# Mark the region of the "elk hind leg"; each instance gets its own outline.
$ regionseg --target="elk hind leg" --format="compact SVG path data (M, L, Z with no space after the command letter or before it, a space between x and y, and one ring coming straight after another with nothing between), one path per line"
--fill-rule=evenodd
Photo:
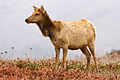
M87 59L87 70L89 70L90 63L91 59L91 55L87 48L87 46L84 46L81 50L86 57Z
M92 42L90 42L88 46L93 57L96 69L97 69L97 65L95 52L95 45L93 40Z

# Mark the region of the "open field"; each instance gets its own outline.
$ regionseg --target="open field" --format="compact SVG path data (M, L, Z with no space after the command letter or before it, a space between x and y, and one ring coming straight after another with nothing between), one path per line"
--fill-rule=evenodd
M62 62L60 59L59 68L60 69L55 69L55 58L38 60L33 60L35 61L28 59L19 59L19 58L15 60L10 60L6 61L0 60L0 80L120 80L120 54L119 54L115 52L113 53L111 53L104 56L100 57L97 58L98 66L98 71L96 71L93 61L91 61L90 70L88 73L85 69L86 65L86 59L72 60L67 60L67 69L62 68Z

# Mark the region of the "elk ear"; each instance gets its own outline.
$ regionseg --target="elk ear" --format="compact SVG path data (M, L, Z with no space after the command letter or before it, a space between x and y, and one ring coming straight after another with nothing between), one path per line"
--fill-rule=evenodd
M33 7L36 12L37 7L33 6Z
M41 11L44 12L42 13L46 15L47 13L45 10Z
M40 8L42 12L43 10L44 12L44 8L42 4Z
M42 4L40 10L45 14L46 14L46 10L45 12L44 8Z

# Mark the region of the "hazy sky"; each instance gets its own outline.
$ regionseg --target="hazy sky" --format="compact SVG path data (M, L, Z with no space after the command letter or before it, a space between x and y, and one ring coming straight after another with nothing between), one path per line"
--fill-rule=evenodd
M29 48L33 48L31 54L32 52L32 56L37 57L46 56L50 56L50 57L55 55L54 52L54 48L52 44L48 38L43 37L40 31L36 25L35 24L31 24L29 25L24 22L25 18L26 18L31 15L34 10L33 10L32 6L35 5L38 7L42 6L40 5L42 4L46 10L49 15L51 19L58 20L73 20L88 19L95 25L97 33L96 44L96 54L99 55L106 52L111 50L112 49L120 49L120 4L120 0L0 0L0 52L4 52L6 50L10 53L11 53L11 49L9 49L13 46L15 47L14 54L14 55L18 56L22 56L26 53L30 53L30 52ZM80 54L80 51L69 51L69 54L68 54L71 58L71 55L76 54Z

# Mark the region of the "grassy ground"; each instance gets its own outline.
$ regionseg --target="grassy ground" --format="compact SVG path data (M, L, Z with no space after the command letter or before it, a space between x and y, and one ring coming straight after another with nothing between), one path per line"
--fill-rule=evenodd
M62 61L60 61L58 69L55 69L55 59L53 58L45 60L47 59L45 59L34 61L33 61L29 59L23 60L25 59L19 59L6 61L0 60L0 80L120 80L120 54L114 53L116 54L111 53L113 54L106 55L102 57L98 57L97 59L98 65L98 72L96 72L94 63L91 60L90 71L88 72L85 70L86 66L86 59L72 60L67 60L67 69L62 68Z

